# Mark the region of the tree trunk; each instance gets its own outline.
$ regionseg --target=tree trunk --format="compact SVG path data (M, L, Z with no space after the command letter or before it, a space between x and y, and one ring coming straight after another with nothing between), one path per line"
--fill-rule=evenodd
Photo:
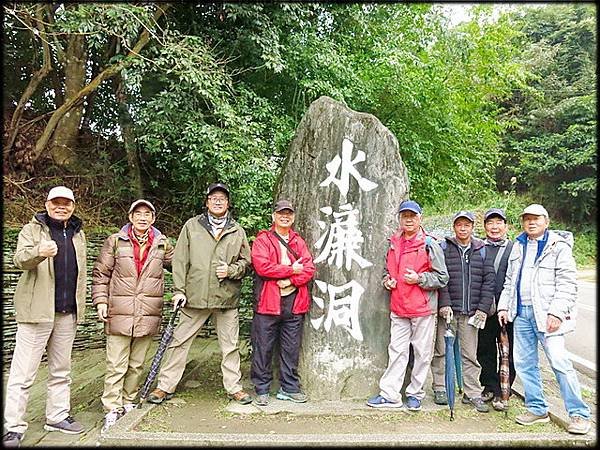
M113 77L125 67L129 65L132 60L137 57L139 53L149 41L151 33L145 28L138 41L134 47L123 60L109 67L103 71L88 84L79 91L76 96L66 99L65 103L54 112L47 124L41 136L36 143L34 154L34 160L38 159L46 148L56 129L58 122L73 108L81 104L86 96L93 92L105 80ZM169 4L163 5L161 4L153 19L158 20L170 6Z
M130 182L133 193L137 198L143 198L143 187L141 179L141 174L136 141L131 117L127 107L127 97L124 91L123 79L119 73L115 79L116 83L115 94L118 104L118 116L125 149L127 157Z
M76 151L77 141L83 110L83 106L80 102L77 106L73 106L58 122L53 136L53 140L51 144L51 155L56 164L60 166L67 166L76 161L77 155ZM75 98L85 85L86 79L86 66L87 62L86 53L86 43L83 35L71 35L69 39L66 53L65 70L65 97L68 101L73 98Z

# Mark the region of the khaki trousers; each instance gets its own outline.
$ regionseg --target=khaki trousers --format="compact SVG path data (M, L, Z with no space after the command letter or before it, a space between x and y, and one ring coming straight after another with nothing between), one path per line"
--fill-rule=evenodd
M106 371L102 401L106 413L127 403L133 403L139 391L145 358L152 341L152 336L138 337L115 335L106 335Z
M478 333L479 329L472 326L467 323L469 316L455 313L454 317L450 325L460 343L463 380L464 384L464 393L470 398L481 397L482 391L482 387L479 381L481 367L477 359ZM433 391L445 391L445 347L444 334L446 330L446 321L441 317L438 318L436 340L433 359L431 364L433 381Z
M70 412L71 354L77 326L75 314L55 313L54 322L40 323L17 323L16 343L13 354L7 386L4 414L5 426L5 432L25 433L29 424L24 420L31 386L35 380L44 351L46 349L48 360L47 399L46 404L46 422L52 424L58 423L68 417Z
M413 318L402 318L391 312L390 316L391 320L390 341L388 348L389 361L386 369L380 380L380 395L392 402L402 402L401 390L404 380L409 358L409 347L412 343L414 354L414 363L411 375L411 381L406 390L406 396L413 396L420 400L426 396L423 388L428 372L433 354L433 345L435 330L435 315Z
M230 395L242 390L241 380L239 346L239 317L237 308L227 309L206 309L182 308L180 320L174 331L174 338L166 350L158 377L158 388L169 393L174 393L177 386L183 375L185 368L188 354L194 339L208 318L212 315L215 320L218 341L222 354L221 368L224 388Z

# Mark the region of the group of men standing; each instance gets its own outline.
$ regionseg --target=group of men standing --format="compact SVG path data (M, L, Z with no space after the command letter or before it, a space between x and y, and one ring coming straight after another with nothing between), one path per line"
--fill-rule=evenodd
M297 370L304 318L311 304L307 285L315 271L311 255L302 237L292 229L295 213L293 205L285 199L276 203L273 213L273 227L259 233L251 250L245 231L230 214L230 190L224 183L213 183L206 190L205 211L184 223L175 248L155 226L156 209L150 201L141 198L132 203L128 212L129 222L105 240L92 271L92 298L99 320L104 323L106 338L106 371L102 403L105 412L104 431L134 408L141 382L144 362L153 337L159 330L162 316L164 287L164 269L171 269L173 276L173 309L181 308L181 316L163 359L156 387L148 397L149 402L160 403L172 397L184 372L189 351L196 336L209 317L213 317L222 358L223 384L229 398L242 405L254 401L242 388L239 347L239 306L241 282L253 263L256 272L254 314L252 325L253 356L251 378L256 390L255 402L262 406L269 404L269 391L273 376L271 366L275 344L281 344L278 399L304 403L308 398L301 388ZM19 446L28 425L24 419L28 399L43 353L47 350L49 372L45 430L81 434L85 428L70 415L71 352L77 324L84 319L86 288L86 242L81 220L74 216L75 200L73 192L68 187L60 186L49 190L45 212L38 213L20 232L13 263L23 270L14 298L17 320L17 334L6 394L3 446Z
M388 365L379 383L380 393L367 400L367 405L377 408L400 408L404 406L401 390L409 361L409 351L412 346L414 359L409 383L404 392L407 410L418 411L425 396L424 385L430 366L432 374L434 403L443 405L448 403L445 385L445 345L444 336L447 327L452 327L458 337L464 381L463 403L470 404L479 412L488 412L490 400L494 409L502 411L506 406L501 399L497 342L501 326L506 326L511 343L509 359L509 382L511 386L517 374L524 386L526 412L515 419L521 425L549 422L548 405L544 397L538 357L538 342L542 346L557 379L570 422L567 431L574 434L586 434L591 429L590 410L582 399L576 373L565 349L564 333L573 330L576 311L577 292L575 263L572 253L572 242L561 233L549 230L549 214L541 204L531 204L520 214L523 231L514 242L507 238L508 225L505 212L498 208L489 209L484 215L485 240L474 237L475 217L471 211L458 211L453 218L454 236L439 241L428 235L422 227L422 209L416 202L408 200L401 203L398 211L399 228L390 239L383 285L390 293L391 324Z
M221 368L224 388L231 399L244 405L254 401L241 385L238 308L242 278L254 267L254 312L251 331L252 352L251 375L257 406L268 406L273 378L272 363L274 346L279 342L279 399L300 402L308 401L297 372L304 318L310 307L308 284L315 274L313 259L303 238L294 230L295 208L287 199L275 203L272 227L259 233L251 248L244 230L230 215L230 189L223 183L212 183L206 191L205 211L184 223L175 248L154 225L157 211L152 203L142 198L130 204L127 224L106 239L92 271L92 301L105 328L107 362L102 404L105 411L105 430L134 407L151 338L158 333L162 316L165 267L173 272L173 308L180 308L182 313L161 365L157 386L147 400L157 404L172 398L184 372L192 342L209 317L213 318L222 355ZM485 241L473 236L474 214L463 210L453 217L454 237L438 242L421 228L422 208L410 199L399 206L399 229L390 239L383 285L390 293L391 335L388 366L380 381L380 393L366 403L375 407L402 407L401 390L412 344L415 358L406 394L409 410L420 410L428 369L432 370L435 403L447 403L444 387L444 333L447 321L459 332L465 391L464 401L484 413L488 399L496 409L501 409L495 340L501 324L514 325L514 366L511 370L511 384L516 372L524 382L527 412L516 421L525 425L549 420L537 360L537 341L541 342L558 380L571 420L570 433L587 433L590 428L590 411L581 398L577 377L564 349L564 333L572 328L576 298L575 265L569 243L558 234L548 230L548 212L540 205L530 205L521 215L524 231L514 244L506 239L507 222L504 210L492 209L484 214ZM49 372L45 430L79 434L85 428L70 415L71 352L77 325L84 320L86 281L86 242L81 220L74 215L75 199L72 191L61 185L50 190L44 207L20 232L13 263L23 271L14 296L17 325L16 343L7 385L3 445L18 446L28 426L24 418L28 399L43 353L47 351Z

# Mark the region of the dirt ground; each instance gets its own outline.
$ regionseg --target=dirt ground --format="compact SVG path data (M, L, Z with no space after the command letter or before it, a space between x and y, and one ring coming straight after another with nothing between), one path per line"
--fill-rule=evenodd
M491 410L488 414L477 413L471 406L461 404L459 395L455 407L455 421L450 421L448 408L424 402L423 411L413 412L405 410L382 410L365 407L359 410L353 407L351 413L346 414L342 411L337 411L333 414L325 414L305 408L301 414L283 411L277 413L259 412L248 414L231 413L227 409L228 401L222 386L219 365L220 355L215 355L183 384L173 399L153 409L136 427L135 431L203 433L295 434L320 433L352 434L385 433L395 434L404 433L418 434L439 433L512 433L516 432L547 433L565 433L563 429L553 423L524 427L515 424L514 417L525 411L521 400L515 396L511 397L508 418L502 413ZM249 373L249 362L242 362L242 373ZM271 395L271 402L285 403ZM248 379L244 379L243 386L252 386ZM272 394L278 387L272 386ZM364 405L364 401L355 404Z

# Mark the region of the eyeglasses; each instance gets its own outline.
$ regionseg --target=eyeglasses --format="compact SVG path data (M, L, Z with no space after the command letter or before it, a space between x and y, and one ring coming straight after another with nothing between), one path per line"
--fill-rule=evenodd
M213 203L225 203L228 201L227 197L217 197L211 196L207 198Z
M137 211L133 213L133 216L137 218L151 218L153 214L152 212L143 212Z

